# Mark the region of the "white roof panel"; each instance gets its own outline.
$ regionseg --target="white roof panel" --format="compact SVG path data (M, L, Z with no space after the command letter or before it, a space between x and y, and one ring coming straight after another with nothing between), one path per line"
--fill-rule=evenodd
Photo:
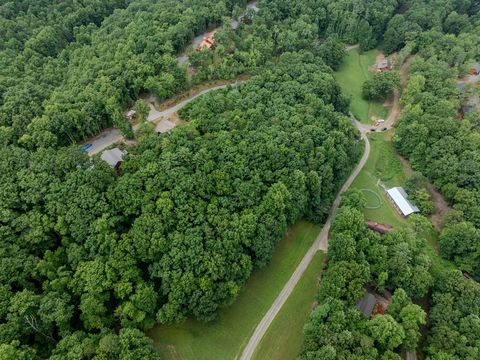
M165 133L167 132L176 126L175 123L172 122L168 120L162 120L156 127L156 132L159 133Z
M419 212L419 209L408 201L407 196L407 195L404 189L400 187L396 187L388 190L386 191L398 207L404 216L408 216L412 213Z

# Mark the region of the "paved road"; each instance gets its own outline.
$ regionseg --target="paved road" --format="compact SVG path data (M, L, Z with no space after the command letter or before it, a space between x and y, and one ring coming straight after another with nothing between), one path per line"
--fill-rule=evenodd
M236 86L238 82L232 84L222 85L206 89L190 97L185 99L173 106L161 111L156 110L154 106L149 101L150 111L147 120L155 123L167 119L173 115L183 107L195 99L209 92L225 88L230 85ZM123 141L124 139L119 130L115 128L110 128L103 131L95 137L85 142L93 145L88 149L87 154L92 155L97 154L113 144ZM139 125L135 125L132 129L137 130Z
M249 360L266 332L276 316L288 298L318 250L326 251L328 247L328 235L331 223L341 201L341 194L347 190L366 163L368 159L370 151L370 144L366 135L366 131L359 128L362 138L365 142L365 150L363 156L347 180L342 187L335 200L330 210L329 215L320 233L313 244L307 252L302 260L270 308L259 323L243 352L241 356L241 360ZM362 125L357 121L355 121L356 125Z

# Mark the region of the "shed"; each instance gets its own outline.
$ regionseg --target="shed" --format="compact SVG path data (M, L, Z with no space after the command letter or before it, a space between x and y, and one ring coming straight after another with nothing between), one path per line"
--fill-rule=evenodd
M124 153L118 148L113 148L115 149L107 150L103 151L102 156L101 154L101 159L108 163L111 167L118 168L123 159Z
M367 227L371 230L375 231L381 234L384 234L390 232L393 228L393 226L389 224L385 224L379 223L369 220L366 223Z
M206 48L211 49L212 49L215 43L214 38L214 36L215 32L212 32L208 34L209 35L203 38L203 39L197 47L196 49L198 50L202 50Z
M375 296L369 293L365 293L367 294L357 303L357 308L364 316L368 318L371 316L377 302Z
M404 189L400 187L395 187L387 190L387 194L389 198L399 213L405 217L413 213L419 212L419 209L408 201L408 196Z
M475 75L479 75L480 73L480 63L478 63L474 65L470 68L470 74Z
M175 127L176 125L172 121L168 120L162 120L161 123L160 121L156 127L156 132L159 133L165 133L169 131Z
M383 71L390 70L392 69L392 65L389 59L386 58L381 60L377 63L377 70L381 72Z

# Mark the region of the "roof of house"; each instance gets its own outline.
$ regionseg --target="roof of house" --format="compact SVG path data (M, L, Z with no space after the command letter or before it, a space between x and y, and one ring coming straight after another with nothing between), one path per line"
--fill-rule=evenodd
M480 63L478 63L474 65L470 68L473 69L474 69L478 72L480 72Z
M357 303L357 309L361 312L362 312L365 317L370 317L373 311L377 301L374 295L370 294L371 293L366 293L364 297Z
M378 69L390 67L391 65L390 61L388 61L390 60L386 58L381 60L377 63L377 67Z
M408 216L412 213L419 212L419 209L408 201L408 196L403 188L399 187L395 187L388 190L387 191L388 194L398 207L404 216Z
M175 123L174 123L169 120L162 120L156 127L156 132L159 133L165 133L167 132L176 126Z
M127 112L126 115L129 119L130 118L133 117L136 113L136 111L135 110L131 110Z
M124 154L120 149L116 148L113 149L104 151L101 156L101 159L108 163L111 167L115 167L116 166L122 161Z

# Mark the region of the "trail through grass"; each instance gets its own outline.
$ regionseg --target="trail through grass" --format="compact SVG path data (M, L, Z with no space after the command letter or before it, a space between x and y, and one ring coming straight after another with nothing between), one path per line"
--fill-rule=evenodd
M271 264L265 268L254 272L247 283L245 288L233 304L219 312L218 319L210 323L205 323L190 319L178 326L158 326L151 330L148 335L153 339L156 347L165 359L184 359L207 360L220 359L225 360L234 359L239 356L258 323L271 305L319 233L321 226L304 221L300 221L289 229L288 234L276 247Z

